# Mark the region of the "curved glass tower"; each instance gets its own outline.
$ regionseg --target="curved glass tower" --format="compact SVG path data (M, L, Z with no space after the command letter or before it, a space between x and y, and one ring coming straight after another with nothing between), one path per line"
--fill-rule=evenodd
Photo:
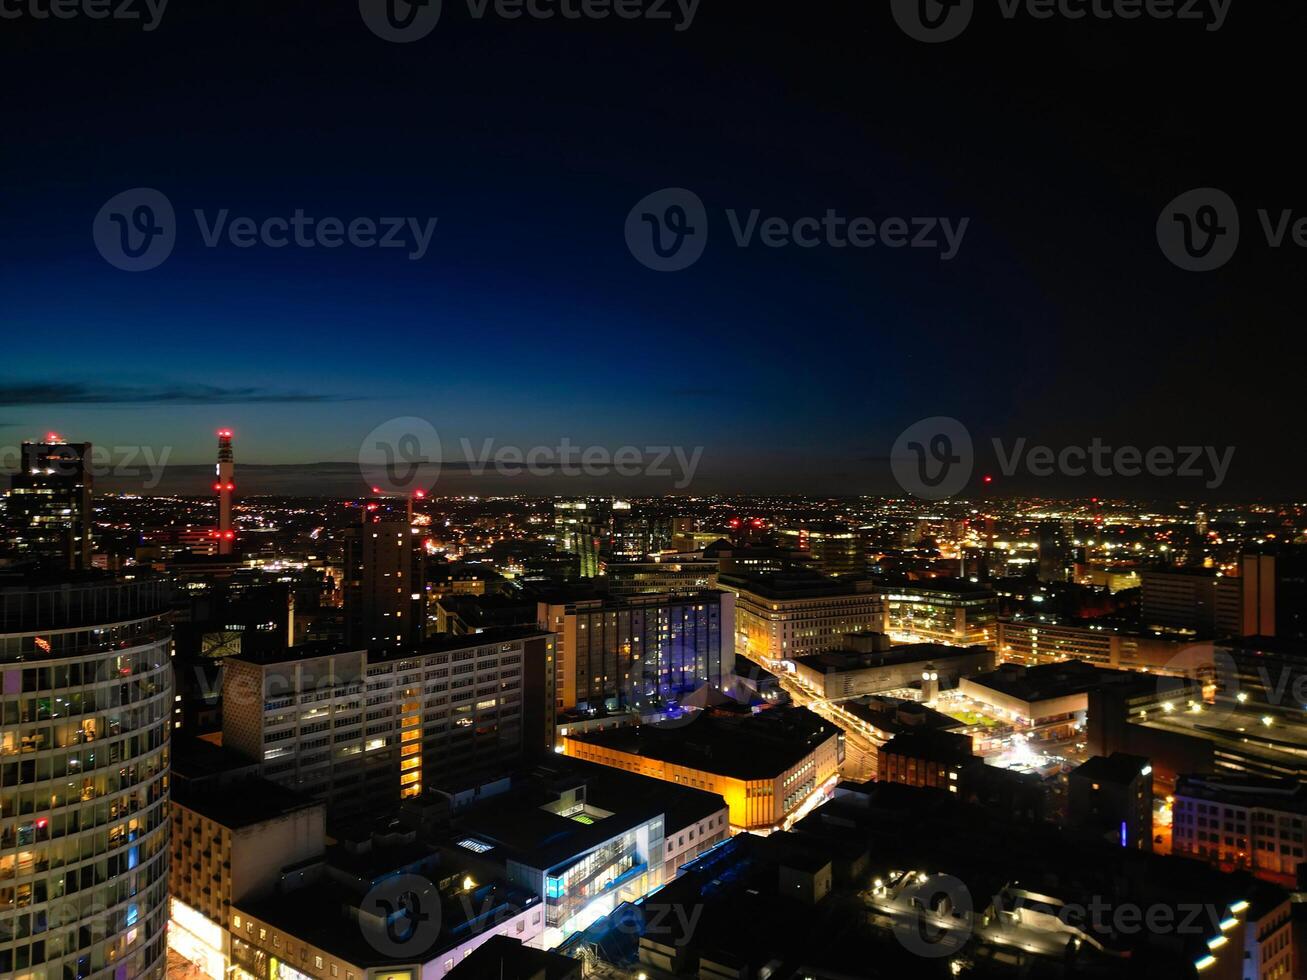
M41 980L154 978L165 975L168 884L168 744L172 687L164 584L82 576L47 582L27 576L21 580L0 576L0 976Z

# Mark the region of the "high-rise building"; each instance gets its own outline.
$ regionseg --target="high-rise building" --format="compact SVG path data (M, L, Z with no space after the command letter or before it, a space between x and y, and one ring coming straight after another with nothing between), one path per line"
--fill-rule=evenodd
M26 572L21 578L0 579L0 917L0 976L61 978L164 978L169 889L169 745L172 690L165 584L152 580L122 581L86 574L47 583Z
M67 443L51 432L44 443L24 442L21 447L19 470L13 475L7 504L9 549L17 561L29 561L50 569L84 570L91 568L92 530L91 496L92 492L91 443Z
M264 764L265 778L326 800L334 812L356 811L418 796L431 785L500 774L528 754L542 753L552 742L553 719L537 713L550 703L551 689L531 690L533 677L548 679L553 639L548 633L529 627L493 630L471 636L447 637L404 649L340 650L309 646L256 656L244 655L226 660L223 681L223 745Z
M1278 545L1250 549L1242 555L1242 635L1307 639L1307 545Z
M723 573L718 576L718 587L736 595L735 643L737 652L768 664L846 646L849 633L884 633L888 625L884 598L869 580L841 581L806 569L773 574Z
M1182 628L1209 635L1216 627L1218 578L1215 571L1203 568L1170 568L1163 570L1145 570L1142 574L1141 607L1142 624L1146 627Z
M677 701L704 686L721 688L733 671L734 595L709 589L697 593L577 599L562 595L543 599L538 606L538 625L558 634L555 689L557 708L631 709L649 712L671 701Z
M426 611L425 552L408 521L398 516L391 516L350 528L345 534L345 575L344 592L345 640L348 645L359 647L398 646L420 642L426 635Z
M1073 568L1072 550L1065 525L1060 522L1046 522L1040 524L1038 530L1038 569L1037 576L1040 582L1066 582L1072 578Z
M854 577L867 574L867 564L864 541L860 532L856 529L835 523L815 523L777 529L776 538L781 545L811 558L817 570L833 577Z

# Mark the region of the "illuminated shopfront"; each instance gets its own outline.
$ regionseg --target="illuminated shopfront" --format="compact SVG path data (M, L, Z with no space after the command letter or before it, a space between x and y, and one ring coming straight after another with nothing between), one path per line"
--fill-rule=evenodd
M224 980L226 972L226 957L224 951L224 932L221 927L192 908L174 898L170 900L171 921L169 926L168 947L192 963L214 980Z

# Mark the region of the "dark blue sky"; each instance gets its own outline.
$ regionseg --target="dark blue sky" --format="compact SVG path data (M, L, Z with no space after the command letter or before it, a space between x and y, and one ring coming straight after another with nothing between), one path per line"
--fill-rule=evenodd
M356 3L292 0L195 5L175 2L152 33L115 21L0 21L1 294L0 440L7 444L52 429L108 445L172 446L174 462L207 462L218 423L234 427L241 462L352 460L366 432L395 415L430 418L450 453L462 438L516 445L704 445L705 487L867 492L890 488L884 458L899 431L923 416L953 415L969 426L985 457L990 439L1240 447L1227 489L1254 495L1290 494L1301 482L1302 250L1249 245L1220 273L1189 275L1166 263L1153 236L1158 212L1191 186L1221 186L1240 201L1248 233L1257 207L1307 207L1292 146L1304 14L1239 5L1220 32L1183 24L1005 21L983 0L966 36L938 46L907 39L881 4L775 5L705 0L688 31L650 23L476 19L452 0L432 36L408 46L384 43L363 28ZM822 214L968 217L964 246L951 263L920 251L734 248L723 213L728 208L790 218ZM439 218L429 253L412 263L399 251L204 247L191 210L234 215ZM658 275L635 262L622 237L628 210L648 192L686 186L704 199L712 229L704 259L685 272ZM109 266L92 245L91 220L112 195L142 185L164 191L179 213L178 247L160 268L132 275ZM1024 484L1012 488L1130 492L1132 485Z

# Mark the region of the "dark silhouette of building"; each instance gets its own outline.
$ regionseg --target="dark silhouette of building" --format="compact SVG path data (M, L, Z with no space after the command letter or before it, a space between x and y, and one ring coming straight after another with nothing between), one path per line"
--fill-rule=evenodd
M24 442L21 447L20 469L12 476L7 508L9 548L17 562L29 561L48 569L84 570L91 567L91 506L92 484L91 443L65 443L52 432L43 443Z

